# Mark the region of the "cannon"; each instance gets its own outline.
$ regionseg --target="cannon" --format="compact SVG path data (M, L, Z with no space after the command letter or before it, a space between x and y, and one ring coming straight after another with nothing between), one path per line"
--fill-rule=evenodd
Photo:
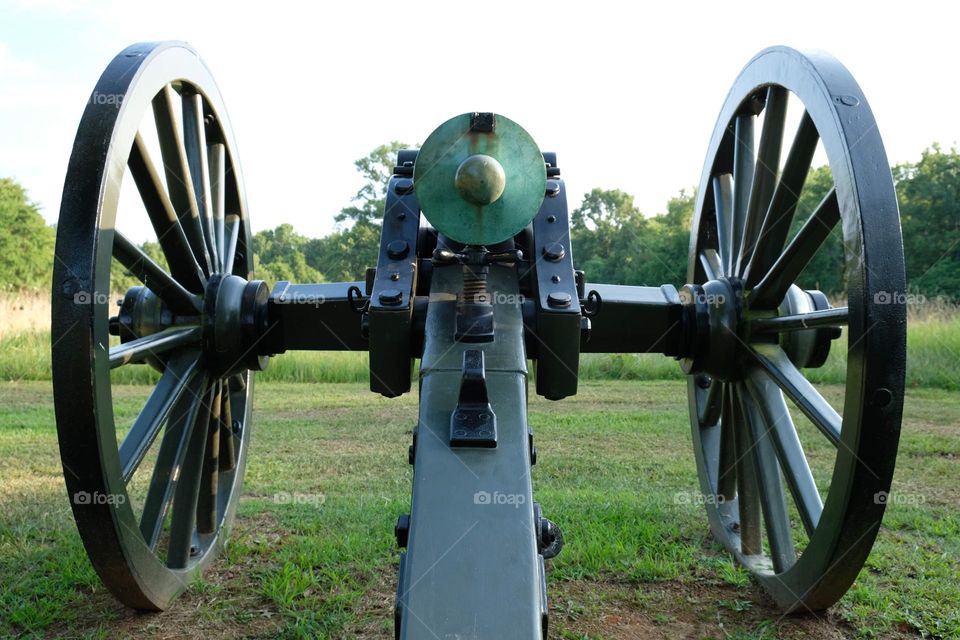
M52 301L53 377L59 445L73 513L88 556L106 587L128 607L162 611L215 558L230 532L251 443L254 379L272 358L290 350L367 350L372 391L392 398L411 391L418 359L419 414L408 456L414 467L411 511L396 522L400 556L395 615L397 637L544 638L548 615L544 561L559 553L565 538L532 495L531 474L537 455L526 414L531 361L536 393L554 401L576 394L581 353L656 353L675 359L685 374L693 450L711 533L787 612L817 611L833 605L853 583L879 531L897 453L903 399L906 318L904 305L889 302L905 285L898 207L884 147L866 98L847 70L828 54L773 47L753 57L732 85L709 143L692 221L686 277L682 287L593 284L574 267L566 191L556 154L541 151L526 130L502 114L468 111L441 124L419 149L400 150L389 182L377 264L356 282L267 284L255 279L251 222L236 145L220 92L195 51L182 42L134 44L110 62L94 91L117 100L91 100L84 111L68 166L58 227ZM845 292L834 298L796 285L806 265L829 238L841 244ZM165 258L157 261L115 227L122 181L133 185ZM132 421L116 413L111 372L129 366L153 367L160 377ZM827 160L832 184L812 212L797 207L815 156ZM809 379L834 349L846 368L842 392L830 401ZM141 281L112 306L110 274L114 260ZM126 499L139 481L140 499Z

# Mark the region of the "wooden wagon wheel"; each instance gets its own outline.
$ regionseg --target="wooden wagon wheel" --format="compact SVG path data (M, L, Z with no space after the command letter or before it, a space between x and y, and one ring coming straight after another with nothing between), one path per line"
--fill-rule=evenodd
M865 562L880 525L896 459L903 399L906 317L898 298L905 290L903 255L896 196L883 146L867 101L848 71L829 55L774 48L761 52L744 68L727 97L711 140L694 213L685 298L696 309L700 358L687 359L689 407L696 460L712 531L786 611L817 610L830 606L844 594ZM828 242L842 243L845 307L833 308L819 291L804 291L795 284L820 247ZM822 363L841 329L846 333L845 375L841 411L837 411L807 375ZM802 211L797 205L820 142L834 182L814 211ZM788 102L803 108L795 134L784 136ZM805 220L791 238L794 220Z
M58 228L53 289L53 380L60 451L73 512L86 549L105 586L126 605L144 609L164 609L217 554L236 509L249 441L254 369L263 368L266 359L250 356L243 332L255 320L246 313L267 295L264 283L250 280L253 268L250 226L236 148L221 96L207 68L189 45L173 42L137 44L121 52L104 71L84 112L69 163ZM120 419L110 372L135 366L157 368L159 380L133 421ZM155 261L116 227L121 184L134 185L164 258ZM111 317L111 265L115 260L144 284L126 291L118 315ZM151 153L149 140L156 140L161 153Z

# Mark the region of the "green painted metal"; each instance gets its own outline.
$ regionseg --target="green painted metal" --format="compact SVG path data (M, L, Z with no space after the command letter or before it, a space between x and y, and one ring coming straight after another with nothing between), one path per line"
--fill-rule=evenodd
M494 304L497 341L481 345L454 342L456 294L462 290L462 270L456 266L434 270L421 365L420 408L408 547L398 594L404 610L399 637L405 640L435 638L541 638L541 568L535 536L528 433L526 420L527 372L520 305L507 302ZM457 404L464 350L483 348L490 401L498 420L498 447L491 449L449 447L448 443L450 417ZM516 267L493 266L488 280L492 289L510 296L519 293Z
M472 113L465 113L450 119L433 131L421 148L414 167L414 186L422 211L434 227L453 240L467 244L490 245L510 238L528 225L538 212L545 193L546 171L542 153L530 135L520 126L504 116L496 115L493 131L471 130Z

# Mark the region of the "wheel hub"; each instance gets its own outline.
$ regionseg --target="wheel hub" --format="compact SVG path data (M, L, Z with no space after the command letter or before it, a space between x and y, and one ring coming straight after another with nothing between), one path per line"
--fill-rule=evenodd
M681 366L687 374L705 373L723 380L733 380L742 377L743 369L740 365L741 356L745 343L741 335L743 308L742 282L737 278L721 278L701 284L688 284L681 289L680 294L684 309L686 352L687 356L681 359Z
M841 329L837 326L782 333L780 344L792 362L800 368L816 368L824 365L829 354L831 342L841 336ZM822 292L815 290L803 290L794 284L788 291L778 310L780 316L787 316L827 310L833 307Z
M159 332L173 325L173 315L163 302L155 293L145 286L135 286L130 288L119 302L118 316L110 319L110 331L112 335L119 335L122 343L128 342L141 337Z
M248 281L236 275L213 275L208 282L204 302L203 325L203 343L208 365L216 375L227 376L246 370L262 370L266 368L270 357L257 353L256 344L267 329L266 309L269 292L266 282L259 280Z
M120 336L122 344L174 327L200 324L203 329L202 346L208 368L213 374L224 377L247 370L264 370L270 358L257 352L256 345L267 329L267 301L269 293L266 283L259 280L248 281L238 276L216 274L208 280L205 290L202 316L175 316L156 294L144 286L131 287L120 302L119 314L110 321L111 334ZM159 370L163 368L158 359L152 356L145 360Z
M701 284L688 284L679 292L684 308L686 356L680 360L682 368L687 374L705 374L723 381L735 381L743 378L746 372L745 359L751 343L779 343L792 362L799 368L813 368L822 366L826 362L832 340L840 336L840 329L833 327L808 329L782 333L759 333L751 329L751 320L763 317L790 316L832 308L824 294L816 290L805 291L793 285L776 311L752 311L745 303L741 279L724 277Z

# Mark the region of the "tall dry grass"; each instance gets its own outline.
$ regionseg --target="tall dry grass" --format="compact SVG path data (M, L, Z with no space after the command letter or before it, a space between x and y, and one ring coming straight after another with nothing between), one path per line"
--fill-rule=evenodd
M19 293L0 293L0 339L10 334L25 332L47 330L50 324L51 308L49 294L37 292L23 292Z

